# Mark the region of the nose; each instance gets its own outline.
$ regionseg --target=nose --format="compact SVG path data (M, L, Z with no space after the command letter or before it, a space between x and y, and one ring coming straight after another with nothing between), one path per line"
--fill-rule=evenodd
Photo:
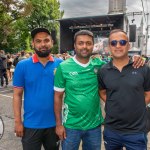
M117 42L116 47L120 47L121 46L119 42Z
M83 47L86 48L87 46L87 44L85 43L83 43Z
M42 40L41 45L45 45L45 42L43 41Z

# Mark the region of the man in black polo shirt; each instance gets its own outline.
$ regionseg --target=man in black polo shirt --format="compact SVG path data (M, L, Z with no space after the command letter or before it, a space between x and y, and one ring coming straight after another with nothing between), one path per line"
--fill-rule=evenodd
M146 123L146 104L150 102L150 71L149 67L145 65L139 68L133 68L132 64L134 63L129 59L128 55L128 51L130 48L130 43L129 45L127 34L123 31L119 29L111 31L109 38L109 48L113 59L107 64L102 67L98 72L99 91L102 99L106 102L105 106L106 116L105 120L104 137L104 142L106 150L121 150L124 146L128 150L147 150L147 141L145 129Z

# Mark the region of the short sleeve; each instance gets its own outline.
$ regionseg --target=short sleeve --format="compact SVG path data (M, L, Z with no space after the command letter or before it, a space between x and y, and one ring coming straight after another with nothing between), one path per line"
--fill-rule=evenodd
M54 82L54 90L59 92L63 92L65 89L65 81L62 70L61 66L60 64L56 71Z
M24 70L23 63L19 62L16 67L15 70L13 78L13 86L16 87L24 87L25 82L24 81Z
M103 78L104 74L101 68L98 70L97 76L98 82L98 86L100 90L102 89L106 89L106 87L103 81L104 76Z
M150 67L149 66L145 66L145 73L144 86L144 91L150 91Z

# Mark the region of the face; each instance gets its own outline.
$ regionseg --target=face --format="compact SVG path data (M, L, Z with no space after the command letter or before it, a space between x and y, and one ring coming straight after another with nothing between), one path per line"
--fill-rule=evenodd
M129 41L128 43L128 38L126 34L122 32L115 32L117 33L112 33L109 38L110 39L109 42L109 48L113 58L123 58L128 56L128 51L130 48Z
M91 54L93 50L94 43L93 42L92 37L91 37L87 35L78 35L74 44L75 52L76 50L76 55L77 57L82 59L83 58L90 58Z
M50 35L44 32L40 32L36 34L32 42L32 46L34 49L36 54L40 57L45 57L49 56L49 55L51 51L52 46L53 48L53 41Z

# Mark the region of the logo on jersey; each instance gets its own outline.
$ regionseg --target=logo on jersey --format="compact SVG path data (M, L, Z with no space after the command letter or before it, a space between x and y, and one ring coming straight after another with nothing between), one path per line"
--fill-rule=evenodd
M136 71L132 71L132 75L137 75L137 72Z
M98 70L98 68L94 68L94 73L97 74Z
M57 68L54 68L53 72L54 74L55 75Z
M70 76L74 76L78 75L78 72L70 72L69 74Z

